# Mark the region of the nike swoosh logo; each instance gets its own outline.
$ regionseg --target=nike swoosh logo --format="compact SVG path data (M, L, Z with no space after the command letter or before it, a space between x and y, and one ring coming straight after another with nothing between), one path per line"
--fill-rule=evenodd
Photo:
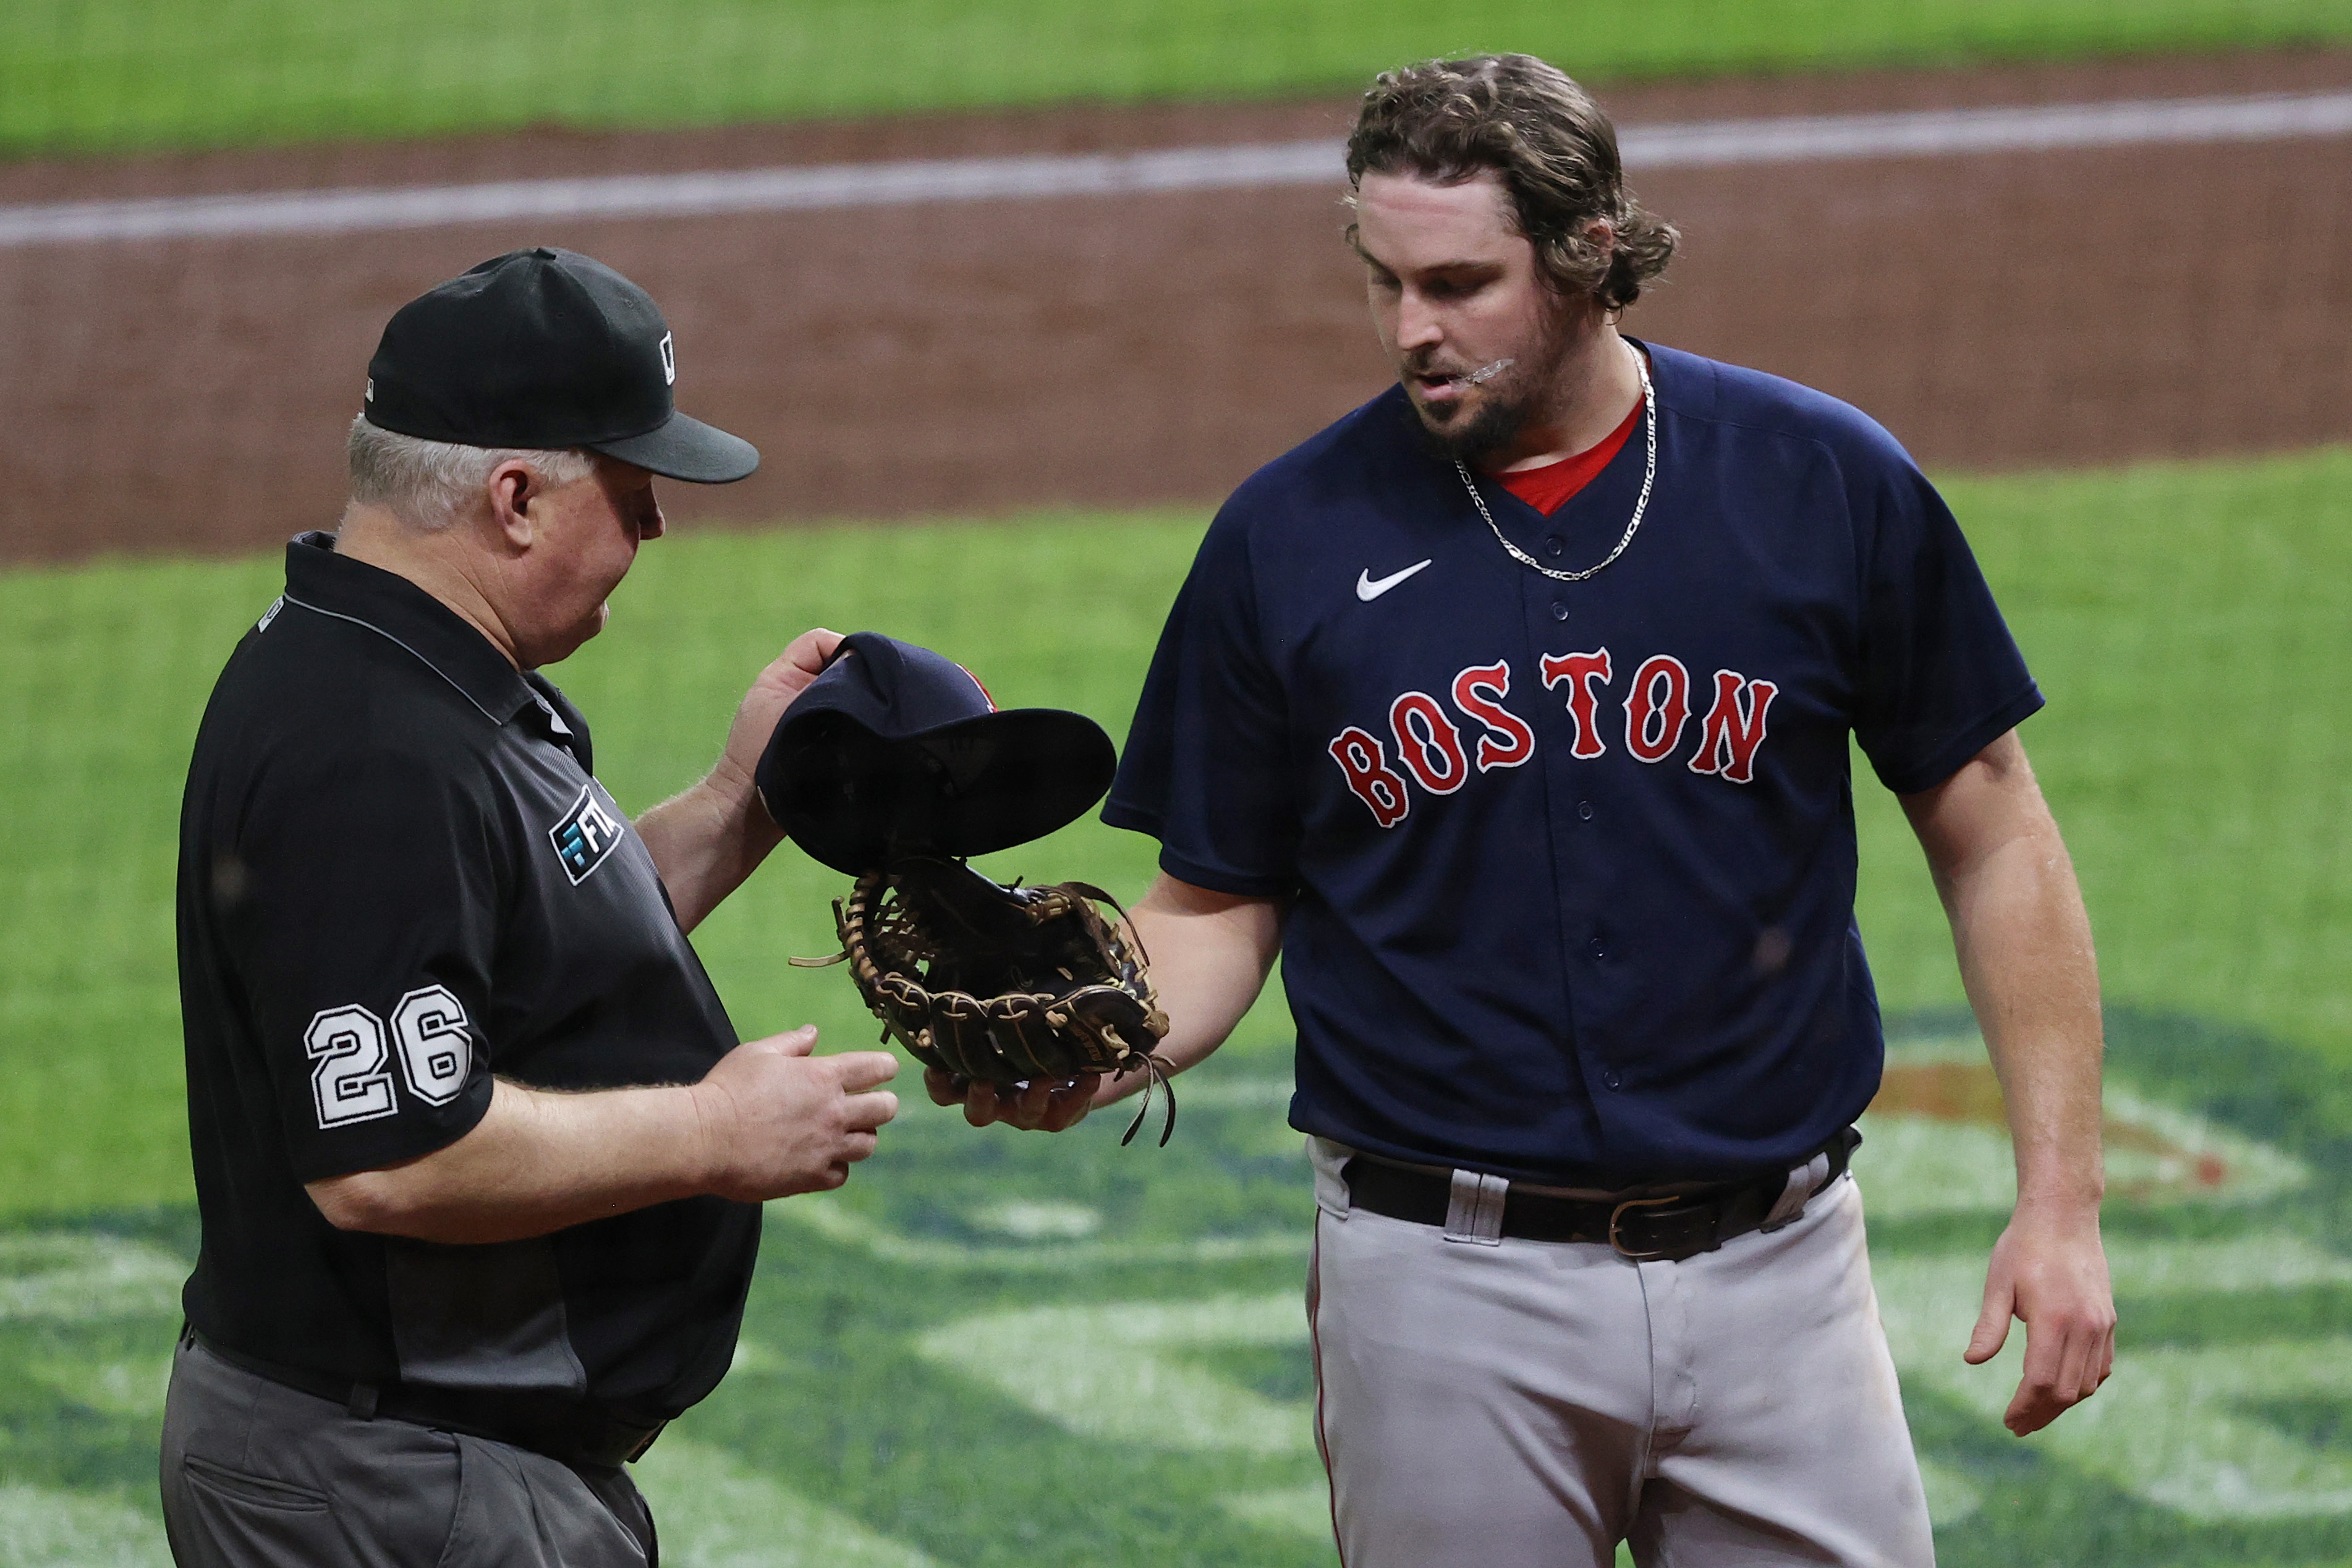
M1377 580L1370 579L1368 569L1360 572L1355 591L1360 601L1369 603L1432 564L1431 559L1423 560Z

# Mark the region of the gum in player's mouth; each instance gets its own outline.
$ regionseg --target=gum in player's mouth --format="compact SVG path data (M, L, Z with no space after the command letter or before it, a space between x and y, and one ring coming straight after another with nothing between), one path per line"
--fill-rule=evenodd
M1474 371L1444 373L1422 372L1413 377L1423 388L1424 396L1444 398L1454 397L1471 387L1481 384L1515 362L1513 359L1506 358L1489 362Z

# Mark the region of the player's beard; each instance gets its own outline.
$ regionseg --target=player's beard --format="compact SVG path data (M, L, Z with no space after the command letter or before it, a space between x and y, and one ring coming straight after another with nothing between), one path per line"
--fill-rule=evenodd
M1569 313L1564 308L1547 310L1536 340L1496 373L1457 402L1445 418L1433 418L1433 409L1416 401L1413 404L1424 441L1435 457L1477 466L1509 449L1529 421L1549 412L1547 405L1557 396L1570 346ZM1418 356L1404 368L1407 377L1438 368L1431 359ZM1456 374L1468 374L1477 366L1454 367Z

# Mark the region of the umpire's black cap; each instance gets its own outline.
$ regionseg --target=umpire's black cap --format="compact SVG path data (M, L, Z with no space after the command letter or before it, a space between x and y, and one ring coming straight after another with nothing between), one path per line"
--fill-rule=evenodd
M788 707L757 766L756 784L770 815L816 861L856 876L912 853L971 856L1026 842L1075 821L1107 791L1116 769L1116 748L1101 727L1084 715L1059 709L1001 710L970 670L932 651L867 631L845 637L828 666Z
M751 444L677 412L673 396L677 362L673 337L649 294L610 267L578 253L541 246L495 256L403 307L388 322L369 368L362 415L371 423L397 434L482 448L592 449L669 477L702 483L733 482L755 471L760 455Z

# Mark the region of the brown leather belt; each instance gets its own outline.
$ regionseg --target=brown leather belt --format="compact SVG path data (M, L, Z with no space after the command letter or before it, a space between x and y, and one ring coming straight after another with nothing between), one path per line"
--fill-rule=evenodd
M1785 1194L1789 1173L1780 1169L1756 1177L1675 1195L1574 1198L1510 1187L1505 1196L1500 1236L1537 1241L1606 1244L1632 1260L1676 1261L1717 1249L1734 1238L1762 1228ZM1454 1186L1451 1175L1358 1156L1341 1166L1353 1206L1390 1218L1438 1227L1447 1224ZM1830 1167L1817 1192L1843 1174L1861 1134L1848 1127L1806 1159L1827 1154Z
M342 1406L361 1420L382 1416L498 1441L541 1453L567 1464L612 1468L635 1459L648 1450L667 1422L610 1406L536 1392L442 1388L404 1384L371 1385L268 1362L218 1344L188 1326L185 1336L212 1354L252 1375Z

